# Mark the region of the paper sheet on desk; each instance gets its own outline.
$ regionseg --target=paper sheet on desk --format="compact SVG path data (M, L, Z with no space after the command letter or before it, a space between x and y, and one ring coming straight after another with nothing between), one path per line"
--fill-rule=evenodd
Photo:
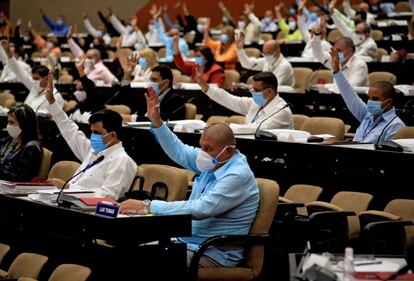
M207 125L204 121L200 120L176 120L174 121L170 121L169 124L174 125L174 127L173 131L176 132L195 132L195 130L203 130Z
M401 266L397 263L390 261L386 261L384 260L380 262L382 263L376 263L364 265L358 265L358 262L355 262L355 271L358 272L395 272L399 270ZM368 262L360 261L361 264L366 263L370 263Z
M403 147L404 151L410 152L414 152L414 139L410 138L412 139L396 139L392 141L398 144Z
M336 85L337 84L331 83L326 83L328 84L324 84L324 88L329 92L337 94L341 93ZM360 94L364 94L368 93L368 91L369 87L353 87L354 91Z
M88 112L81 113L79 109L76 110L76 111L69 116L69 118L76 122L83 123L89 123L89 119L92 113Z

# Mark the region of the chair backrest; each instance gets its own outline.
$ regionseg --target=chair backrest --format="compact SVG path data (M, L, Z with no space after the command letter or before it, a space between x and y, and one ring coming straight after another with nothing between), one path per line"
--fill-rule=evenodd
M112 38L111 36L110 45L112 47L116 47L117 41L119 40L119 36L113 36Z
M191 103L185 103L185 119L195 119L195 118L197 114L197 109L196 105L195 105Z
M323 190L321 187L313 185L303 184L296 184L291 186L290 186L285 193L283 197L294 202L299 203L306 203L310 202L315 201L319 198L320 195Z
M232 83L239 83L240 77L240 75L238 71L234 70L225 70L225 77L224 88L231 88Z
M144 178L144 190L151 192L152 187L154 183L161 182L167 184L168 192L167 201L185 200L188 187L188 175L179 168L171 166L158 164L144 164L139 166L142 167L141 174Z
M399 3L398 1L395 7L395 11L398 12L410 12L411 10L410 5L408 1L400 1Z
M239 115L233 115L229 117L227 122L229 123L244 124L245 124L245 116Z
M304 121L301 129L308 132L313 135L320 134L330 134L336 137L330 139L328 140L335 141L341 141L344 139L344 135L345 127L344 123L341 119L330 117L312 117Z
M175 82L178 83L190 83L192 82L192 78L190 76L186 75L182 75L184 74L181 75L176 77Z
M414 200L410 199L395 199L391 201L390 201L384 209L384 211L388 212L395 215L399 216L404 220L413 221L414 223ZM406 232L407 246L411 247L414 246L414 226L406 226L405 228Z
M372 39L376 41L383 40L383 31L377 29L373 29L372 31L371 29L371 37L374 38Z
M73 161L60 161L56 163L55 163L50 170L48 177L51 178L58 178L64 181L67 181L76 172L80 165L80 163Z
M49 172L52 154L53 153L49 150L45 148L42 148L42 157L40 166L38 174L38 177L42 178L46 178L47 177Z
M106 108L114 111L119 113L120 114L131 114L131 109L126 105L120 104L116 104L118 105L107 105L105 106Z
M372 72L368 74L369 85L371 86L374 83L380 81L387 81L393 84L394 86L396 83L396 76L393 74L389 72L383 71L379 71L377 72Z
M77 106L77 102L74 100L68 100L70 101L64 100L63 110L64 112L68 112L72 110Z
M248 57L252 57L259 58L261 54L261 51L259 49L252 47L247 47L249 48L244 48L244 50L246 54Z
M1 264L4 258L9 251L10 250L10 246L6 244L0 243L0 264Z
M295 79L295 83L294 90L297 92L299 92L303 93L304 91L308 86L309 81L313 72L312 69L305 67L293 67L294 75Z
M250 234L266 234L268 233L274 217L277 207L279 195L279 186L276 181L268 179L257 178L257 184L259 189L260 201L258 210L254 221L250 230ZM251 247L248 252L245 263L253 270L253 275L257 275L255 277L260 274L263 265L264 253L264 245L257 245Z
M260 35L260 39L261 39L265 42L266 42L273 39L273 35L269 33L261 33Z
M357 192L342 191L335 194L330 203L339 207L346 211L354 211L357 215L361 212L367 210L370 203L373 197L372 195L367 193ZM357 216L348 216L348 222L350 238L354 238L359 236L360 229L360 225L359 220Z
M386 49L382 48L378 48L377 51L377 61L381 62L383 56L387 56L388 55L388 51Z
M302 126L305 121L306 120L310 118L309 116L300 114L293 114L293 118L294 128L296 130L300 130Z
M319 70L315 70L312 74L312 78L309 83L309 85L322 84L333 83L333 75L331 70L325 69L321 69Z
M6 108L11 109L14 105L15 107L16 102L15 97L14 95L9 93L3 92L4 93L0 93L0 106L2 106Z
M396 133L393 138L394 139L401 139L414 138L414 126L409 126L401 128L400 128Z
M332 30L328 33L327 40L328 41L332 43L338 38L342 36L342 34L338 29L334 29Z
M13 278L27 277L37 279L39 275L41 270L46 262L48 261L48 257L41 255L33 253L22 253L16 257L10 266L8 272Z
M47 280L52 281L83 281L87 280L91 273L91 269L87 267L75 264L61 264L53 271L49 279Z
M208 118L206 123L210 126L211 125L215 123L221 123L226 122L224 123L229 123L229 117L227 116L217 115L213 115Z

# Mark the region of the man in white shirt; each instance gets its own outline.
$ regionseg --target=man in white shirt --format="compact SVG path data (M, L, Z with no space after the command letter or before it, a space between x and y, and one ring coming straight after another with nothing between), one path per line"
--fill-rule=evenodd
M108 197L117 200L130 188L137 170L137 165L125 151L119 138L119 135L122 128L122 117L117 113L111 110L107 109L102 110L95 113L89 118L92 133L89 140L85 135L72 120L70 120L63 110L56 104L53 92L53 79L51 75L47 81L48 85L46 92L46 96L48 103L48 109L52 116L62 135L75 155L82 163L77 172L82 170L102 156L104 157L102 161L86 170L78 176L69 181L65 188L71 188L93 190L97 197ZM48 180L59 188L63 188L64 181L54 178Z
M103 26L98 29L95 28L92 24L88 17L88 15L85 11L83 14L83 21L85 28L92 37L97 38L102 38L104 42L106 45L110 45L111 41L111 37L108 32L107 33L104 26Z
M146 47L147 47L146 39L137 25L138 21L137 16L133 15L128 26L124 26L118 18L113 14L112 9L109 8L110 21L114 28L121 34L119 47L126 48L133 48L138 51Z
M101 58L101 55L98 49L89 49L85 54L76 42L71 37L71 27L68 33L68 44L71 51L75 56L78 60L79 59L86 54L85 67L85 73L89 79L93 81L96 84L100 84L111 85L119 81L114 75L104 64Z
M368 67L365 61L358 57L355 53L355 47L354 43L352 39L348 37L341 37L336 40L334 44L334 48L338 51L340 60L341 70L344 75L353 87L363 87L368 86ZM321 40L320 36L321 30L321 26L317 26L315 29L314 35L311 42L313 53L316 59L323 64L326 68L332 69L331 61L331 57L329 53L323 50L321 46Z
M371 29L366 22L361 22L357 24L354 31L346 25L340 17L336 13L332 13L331 17L336 26L343 36L350 37L353 41L356 47L356 52L354 53L367 62L376 61L377 57L377 52L378 48L376 42L370 37Z
M8 63L8 57L3 47L0 44L0 61L2 62L3 66L3 70L0 77L0 82L20 82L13 71L11 69ZM16 61L25 72L29 75L31 74L31 69L30 65L29 65L22 60L23 51L20 46L19 48L18 46L13 46L15 47L10 47L10 49Z
M262 72L253 76L252 93L252 97L237 97L218 87L209 86L204 79L204 75L199 66L197 66L197 81L204 93L210 98L221 105L233 111L245 116L245 123L246 127L256 128L260 125L261 129L293 129L293 118L292 113L286 102L277 94L278 80L272 72ZM270 117L273 113L274 115ZM268 119L264 121L267 117Z
M306 44L301 56L310 60L312 60L315 58L313 54L312 48L310 43L313 35L308 30L304 13L305 7L307 0L304 0L300 2L297 13L298 17L297 18L297 22L298 28ZM320 32L321 41L321 45L324 52L329 52L330 48L332 47L330 43L326 40L327 30L325 25L322 25L323 27ZM321 22L326 20L324 16L320 17ZM313 34L313 29L312 32Z
M36 113L40 112L44 113L47 112L46 103L45 93L45 89L47 86L47 78L49 73L49 69L45 66L41 65L33 68L30 76L16 59L12 54L8 41L2 40L1 44L8 58L7 63L16 76L19 81L30 91L24 102L24 103L29 105ZM59 106L63 108L64 101L60 93L54 88L53 92Z
M262 50L264 57L258 58L248 57L243 48L244 46L244 33L240 32L239 36L237 38L237 56L243 68L254 70L268 72L272 72L276 77L279 85L285 85L293 87L295 84L295 79L293 70L292 66L288 60L281 54L280 47L276 40L270 40L265 43Z
M246 2L243 15L241 15L242 20L240 21L245 23L241 25L239 20L239 24L238 28L243 31L246 35L244 39L246 44L250 44L254 42L258 42L260 39L260 33L261 23L260 21L253 12L254 4L247 4Z

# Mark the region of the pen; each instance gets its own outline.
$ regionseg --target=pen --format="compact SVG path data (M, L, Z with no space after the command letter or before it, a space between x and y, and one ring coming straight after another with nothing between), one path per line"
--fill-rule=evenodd
M355 264L355 266L360 266L369 265L380 264L383 262L381 261L374 261L370 262L366 262L360 263Z

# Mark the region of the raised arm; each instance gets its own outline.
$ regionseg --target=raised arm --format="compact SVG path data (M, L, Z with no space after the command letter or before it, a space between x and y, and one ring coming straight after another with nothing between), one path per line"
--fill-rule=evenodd
M348 27L342 19L336 14L338 13L333 12L331 15L331 17L334 23L338 29L342 34L344 36L352 38L353 30Z
M67 40L69 47L71 51L75 56L78 59L84 55L84 53L83 51L77 43L73 40L72 35L73 31L73 27L71 26L70 25L68 30L67 37L68 40Z
M343 9L346 15L350 18L354 18L356 14L356 11L353 9L352 8L350 4L349 0L344 0L343 3Z
M355 117L361 122L367 113L367 107L365 103L361 100L348 81L340 70L339 62L339 58L337 50L333 46L330 52L332 64L332 68L334 73L334 78L335 80L341 95L345 102L348 108Z
M300 1L300 2L298 6L298 10L297 14L298 14L297 22L298 28L305 42L306 43L310 42L311 38L310 34L308 30L305 25L306 20L306 16L304 15L304 11L306 8L305 6L307 2L307 0Z
M48 27L53 30L56 29L56 25L50 20L48 16L46 16L42 8L40 8L39 11L42 16L43 19Z
M263 59L259 59L251 57L248 57L244 50L245 33L241 32L240 31L239 35L236 35L237 55L241 66L247 69L258 70L262 70L263 68Z
M191 75L193 70L193 63L185 62L182 57L179 47L179 39L180 39L178 35L177 35L173 37L174 61L175 63L178 69L179 69L184 73L187 75Z
M313 30L313 37L310 44L311 44L312 52L316 59L326 67L330 69L331 69L331 57L328 52L325 52L322 47L321 41L321 37L320 36L325 24L324 19L324 17L321 18L321 23L318 25L314 25Z
M230 12L225 6L222 1L219 1L218 4L220 10L222 11L223 15L224 16L228 19L232 26L235 26L235 22L233 17Z
M25 86L29 91L32 89L33 85L33 80L32 78L27 72L22 65L18 63L14 57L12 55L9 44L7 41L3 40L2 39L1 44L8 58L8 63L10 67L10 69L14 72L16 76Z
M113 26L120 34L127 34L128 32L128 30L121 22L112 12L112 8L111 10L109 6L108 8L108 10L110 17L110 22Z
M87 13L85 11L83 14L83 21L85 28L88 32L91 35L95 38L99 38L103 36L102 32L96 29L92 24L88 17Z

